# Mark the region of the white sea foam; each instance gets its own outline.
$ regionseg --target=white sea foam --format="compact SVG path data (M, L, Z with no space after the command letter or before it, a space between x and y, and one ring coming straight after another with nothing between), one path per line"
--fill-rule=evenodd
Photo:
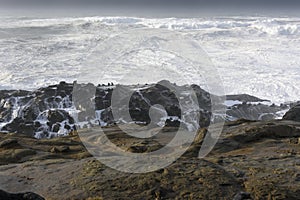
M181 32L186 36L199 42L200 46L204 49L217 67L228 94L246 93L278 103L289 101L299 100L300 94L300 18L241 17L205 18L192 18L188 19L168 18L155 19L127 17L96 17L37 19L6 17L0 20L0 61L1 65L0 80L0 89L33 89L62 81L72 81L78 78L81 68L89 72L89 66L83 66L92 49L106 39L129 29L147 27L147 28L175 30ZM122 71L115 74L111 73L99 78L99 83L112 79ZM186 70L186 76L194 76ZM91 76L95 76L95 72L90 72Z

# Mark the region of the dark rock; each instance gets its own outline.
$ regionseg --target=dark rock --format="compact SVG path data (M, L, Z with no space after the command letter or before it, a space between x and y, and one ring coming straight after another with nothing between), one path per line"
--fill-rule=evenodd
M1 129L8 132L14 132L28 135L33 136L35 131L35 127L33 123L34 122L28 123L26 123L24 119L16 117L11 123L10 123L6 125Z
M42 125L41 124L39 121L35 121L34 124L35 127L38 128Z
M257 97L246 94L240 94L238 95L226 95L226 99L229 100L235 100L243 102L259 102L268 101L270 100L266 100L258 98Z
M284 125L278 124L276 125L272 125L258 126L248 127L247 129L243 129L237 134L235 134L231 137L235 140L241 143L246 143L258 141L267 138L271 138L276 139L285 138L300 137L300 131L298 131L296 127L288 125Z
M6 192L2 190L0 190L0 199L3 200L45 200L45 199L37 194L30 192L14 194Z
M61 125L59 123L55 123L52 127L52 132L58 132L60 129Z
M75 106L77 107L75 108L79 108L80 112L78 114L78 120L81 121L87 121L95 117L95 102L94 100L97 89L96 88L94 85L89 83L90 84L75 84L73 88L72 98Z
M251 200L252 199L250 193L245 192L241 192L237 194L236 194L233 199L234 200Z
M238 101L235 105L229 106L226 113L227 114L227 118L232 121L233 120L242 119L240 118L251 120L261 120L266 121L274 119L281 117L283 117L278 114L278 110L279 111L285 110L288 106L287 104L283 104L279 105L272 104L270 105L270 101L268 100L261 99L250 95L244 94L241 94L237 95L227 95L226 98L227 100ZM266 104L266 102L269 102L269 103Z
M276 117L275 113L283 109L278 106L272 107L270 106L261 104L255 105L243 103L244 104L241 104L234 106L227 110L226 114L236 119L242 119L240 118L251 120L270 120L275 118Z
M0 148L10 148L14 147L19 146L18 141L15 139L7 139L5 140L0 142Z
M170 127L179 127L181 122L175 119L176 120L172 119L167 119L165 123L165 126Z
M155 84L135 85L126 86L122 85L115 85L110 82L110 87L103 85L94 86L93 84L77 84L77 82L70 84L63 81L56 85L53 85L33 91L7 91L9 90L0 91L0 122L7 123L0 131L21 133L33 136L37 133L44 132L43 137L52 134L49 132L58 132L60 128L64 128L66 133L72 132L75 121L65 109L73 109L73 105L79 110L78 117L79 122L86 121L92 125L97 120L101 126L112 125L116 123L135 123L158 126L162 124L163 120L167 118L164 126L173 127L178 127L183 118L187 127L199 128L192 121L195 117L188 118L191 112L184 112L179 104L180 101L185 102L193 108L195 108L194 113L199 116L199 124L200 128L209 126L212 123L222 122L224 117L216 114L212 120L212 99L220 99L220 97L209 93L197 85L187 85L179 86L164 80ZM230 95L226 96L228 100L238 100L244 103L227 108L227 120L234 120L242 118L252 120L270 120L278 117L276 112L286 109L286 104L279 106L270 106L258 103L265 100L244 94L239 95ZM151 121L151 113L154 105L160 105L163 109L156 109L155 118L157 119ZM221 101L218 105L213 105L221 110L227 107ZM113 92L117 97L112 104L112 98ZM120 116L113 116L112 109ZM102 111L97 113L97 119L95 117L95 110ZM193 91L196 96L190 95ZM249 104L249 102L255 102L255 104ZM66 121L65 125L60 123ZM176 117L176 121L171 119Z
M291 108L283 117L283 119L287 120L291 120L300 122L300 104L298 105L297 105Z
M33 136L42 126L38 120L37 120L44 111L50 110L69 108L72 106L71 99L72 101L71 94L73 89L73 85L62 82L60 84L38 89L39 90L33 91L0 91L0 117L2 122L7 122L8 124L3 127L1 131L14 132L21 133ZM50 125L53 125L53 121L60 120L57 115L53 117L50 115L51 120ZM69 119L70 123L74 123L70 117L65 118ZM46 129L51 131L51 126ZM16 114L16 110L18 111Z
M74 122L74 120L66 111L62 110L50 110L49 109L48 114L47 120L49 121L51 127L54 123L55 124L58 122L62 122L66 120L68 120L70 124L73 124Z
M64 128L67 130L71 130L71 126L65 123Z
M135 144L131 145L127 150L127 151L135 153L142 153L155 151L163 147L162 145L157 142L153 141L145 141L147 142L142 142Z
M290 138L289 141L290 144L299 144L300 142L300 138Z

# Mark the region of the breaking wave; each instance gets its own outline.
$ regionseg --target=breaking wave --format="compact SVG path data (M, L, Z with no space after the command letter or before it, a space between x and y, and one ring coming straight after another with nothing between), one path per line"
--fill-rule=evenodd
M88 66L83 66L91 51L104 40L127 30L137 28L169 29L181 32L185 36L197 41L208 54L218 68L224 82L226 92L230 94L246 93L271 100L275 103L298 100L300 95L300 74L299 70L300 62L300 18L242 17L196 18L157 18L113 17L99 17L66 18L38 19L5 17L0 20L0 61L1 65L0 84L0 89L34 89L59 82L63 80L70 82L75 80L82 68L88 69ZM116 76L111 73L111 77Z

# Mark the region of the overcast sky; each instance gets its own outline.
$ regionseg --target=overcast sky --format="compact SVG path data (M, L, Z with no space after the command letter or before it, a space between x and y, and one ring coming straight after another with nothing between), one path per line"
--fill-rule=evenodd
M291 6L300 5L300 0L0 0L0 2L8 4L8 3L13 4L13 3L22 4L61 4L66 3L70 5L78 4L83 5L91 4L91 3L99 5L115 5L115 6L132 4L130 5L146 5L169 6L193 6L198 5L196 6L207 5L233 5L250 6L248 5L257 6Z
M158 12L166 14L170 13L170 15L176 14L187 15L194 13L211 13L216 14L220 12L236 14L247 11L259 14L265 14L269 12L284 14L300 13L300 0L0 0L1 10L10 9L18 9L25 10L37 8L42 9L53 9L62 8L82 10L91 8L95 10L100 9L105 11L109 14L115 12L114 15L119 13L124 14L144 13L148 14Z

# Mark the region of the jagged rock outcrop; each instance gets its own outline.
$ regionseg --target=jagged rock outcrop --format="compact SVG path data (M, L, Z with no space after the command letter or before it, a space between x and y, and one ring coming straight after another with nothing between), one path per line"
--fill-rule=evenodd
M289 110L283 117L283 119L296 121L300 122L300 104L296 105Z
M177 127L181 124L188 129L196 130L200 127L206 127L212 122L218 122L221 120L234 120L242 118L252 120L269 120L280 117L278 112L287 109L287 105L273 105L265 100L245 94L239 95L230 95L226 96L226 102L221 102L213 107L222 110L226 109L226 117L222 115L212 115L212 105L211 98L219 99L216 95L211 94L196 85L187 86L189 85L179 86L168 81L164 80L155 84L135 85L126 86L124 85L101 85L69 83L63 82L33 91L0 91L0 131L5 132L13 132L25 134L39 138L61 136L76 131L76 122L82 122L79 127L84 127L98 125L103 126L112 125L116 123L137 123L146 125L152 123L153 126L173 126ZM182 108L179 102L184 102ZM151 115L156 119L151 121ZM198 118L198 123L194 121Z
M67 120L71 125L74 124L74 120L71 120L71 117L62 109L67 109L71 108L72 104L71 94L73 89L72 84L68 84L64 82L59 83L61 84L49 86L45 88L41 88L35 91L0 91L1 100L0 107L0 117L2 124L1 131L10 132L15 132L29 135L36 136L36 134L41 135L50 136L53 128L53 124L61 122ZM64 113L63 119L58 115L53 115L53 113L59 113L57 112ZM56 129L57 133L59 130L57 127ZM50 114L48 119L47 114Z
M290 106L288 104L284 104L278 105L273 104L268 100L261 99L250 95L244 94L240 94L242 95L227 95L226 97L226 101L229 102L228 108L226 113L228 118L231 118L231 120L243 119L254 120L259 120L266 121L278 118L280 118L283 116L280 116L280 111L285 110Z

